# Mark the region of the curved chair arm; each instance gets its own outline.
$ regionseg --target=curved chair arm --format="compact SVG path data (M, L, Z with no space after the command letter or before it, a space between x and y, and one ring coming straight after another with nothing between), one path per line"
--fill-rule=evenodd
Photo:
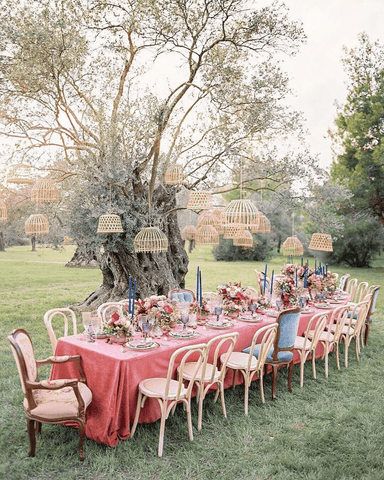
M52 356L40 361L36 361L37 368L38 368L43 365L65 363L69 361L73 361L76 362L80 376L80 380L81 382L86 384L87 383L85 373L82 367L81 362L81 356L79 355L73 355L71 356Z

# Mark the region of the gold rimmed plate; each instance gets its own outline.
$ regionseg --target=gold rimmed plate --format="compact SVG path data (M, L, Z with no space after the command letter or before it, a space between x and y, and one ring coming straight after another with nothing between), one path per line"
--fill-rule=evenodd
M140 351L146 351L153 350L159 347L159 343L155 342L150 342L142 343L139 341L134 341L134 340L126 343L127 347L133 350Z
M210 321L206 323L206 326L213 329L227 329L233 327L233 323L231 322L224 322Z
M258 316L252 317L254 316L240 316L239 319L241 321L251 323L256 323L262 321L262 320L263 319Z
M194 338L198 336L198 333L194 331L190 331L186 334L182 334L182 331L171 331L169 334L170 337L178 339L185 339Z

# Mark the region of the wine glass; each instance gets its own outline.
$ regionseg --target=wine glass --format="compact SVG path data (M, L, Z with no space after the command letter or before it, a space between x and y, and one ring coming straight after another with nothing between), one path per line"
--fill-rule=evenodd
M188 324L192 329L196 329L197 327L197 321L196 314L190 314L189 316L189 320Z
M304 310L305 310L307 302L307 297L305 296L300 296L299 300L300 304L300 307Z
M278 311L279 313L283 304L283 302L281 298L277 298L275 304L276 302L276 304Z
M186 327L189 320L189 313L185 312L181 313L181 321L183 324L183 331L182 329L181 335L187 335L187 327Z
M255 303L251 303L249 307L252 314L253 316L255 313L257 308L257 304Z
M149 323L147 315L141 314L139 315L138 316L137 323L138 331L141 331L142 335L140 341L141 344L145 344L146 340L146 335L144 331L144 324Z
M221 304L215 306L215 312L217 323L219 323L219 318L222 313L223 309Z
M151 329L152 331L153 323L149 320L151 319L146 318L146 320L142 321L142 329L144 334L145 344Z
M85 333L89 335L89 339L88 342L93 343L95 342L93 336L95 332L94 322L92 322L91 317L91 312L82 312L82 321L84 328Z

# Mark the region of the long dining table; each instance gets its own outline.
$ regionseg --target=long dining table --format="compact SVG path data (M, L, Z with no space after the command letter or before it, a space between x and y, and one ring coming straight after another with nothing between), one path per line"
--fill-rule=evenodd
M206 343L212 338L224 332L237 331L239 335L234 351L241 351L250 345L254 333L262 327L275 322L276 318L262 315L257 323L244 322L239 319L233 320L233 326L224 330L212 329L204 325L199 325L196 330L197 335L193 338L179 339L164 337L154 339L159 345L157 349L146 351L130 350L117 344L107 343L105 339L96 339L95 343L88 342L87 337L83 334L59 338L55 352L55 356L70 355L80 355L88 385L93 395L92 403L87 410L86 436L90 439L111 446L117 445L120 439L126 439L130 434L130 425L133 421L136 409L139 383L144 379L154 377L165 377L171 355L177 349L188 344ZM140 415L139 422L154 422L160 418L160 408L157 400L148 398ZM51 379L64 378L79 378L75 362L54 365L51 374ZM301 313L298 331L298 335L303 335L313 314L323 311L315 308L309 313ZM229 370L226 380L226 387L232 384L233 378ZM316 356L322 356L322 348L319 344ZM294 352L294 362L299 363L299 354ZM329 311L341 305L330 305ZM238 375L238 383L243 380Z

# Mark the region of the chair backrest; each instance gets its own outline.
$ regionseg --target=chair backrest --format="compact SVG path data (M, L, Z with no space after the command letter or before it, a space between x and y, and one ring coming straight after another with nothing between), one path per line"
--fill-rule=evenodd
M261 272L260 272L256 269L255 268L256 281L258 293L261 295L263 294L262 287L262 281L261 283L262 277Z
M343 274L340 279L339 288L341 290L345 291L348 283L348 279L350 278L350 274Z
M325 311L316 314L312 316L308 324L305 335L305 346L309 342L310 348L311 350L316 349L321 334L324 330L327 323L330 312L329 311ZM309 335L310 331L313 331L312 335Z
M100 305L97 310L97 315L101 318L103 323L106 323L111 315L115 312L118 312L120 316L124 315L124 304L119 301L114 301L116 302L106 302Z
M371 319L372 314L375 312L376 304L378 296L380 290L380 286L378 285L374 285L370 287L368 291L368 294L371 293L373 294L373 297L369 313L368 319Z
M173 289L168 292L168 298L171 300L177 300L182 303L185 302L191 302L195 301L195 295L193 291L188 289Z
M277 334L278 324L277 322L270 324L265 326L256 331L253 337L252 342L250 348L247 366L247 372L251 371L250 370L252 360L255 346L258 339L262 336L258 355L256 364L255 371L260 371L264 364L267 358L268 354L271 350L275 340Z
M54 355L57 343L57 338L54 330L52 326L52 321L55 317L59 317L61 321L64 320L64 337L68 335L69 322L72 326L73 335L77 335L77 322L75 313L71 309L67 308L55 308L47 311L44 315L44 323L48 333L51 342L53 353Z
M300 316L301 308L297 307L297 308L286 310L280 313L276 321L278 324L277 334L274 342L272 358L274 362L278 362L278 353L282 351L293 351L294 346L297 334Z
M180 395L184 385L183 379L184 367L190 357L192 356L195 363L195 367L190 375L190 381L187 388L187 397L190 396L191 392L197 373L201 366L207 354L207 344L190 345L179 348L172 354L168 368L166 385L165 389L164 400L167 400L169 396L169 389L172 378L176 369L175 362L178 357L182 355L181 361L179 366L178 385L175 401L180 400Z
M34 382L37 378L37 367L32 342L28 333L22 329L14 329L8 336L11 345L12 351L18 370L22 389L25 395L27 391L25 381L28 380Z
M245 294L251 298L256 300L260 295L260 287L258 290L251 286L246 286L244 290Z
M371 302L374 295L370 294L365 297L364 301L357 303L351 310L349 318L349 327L353 326L355 335L359 335L362 327L364 324L367 318ZM355 325L352 325L354 317L356 321Z
M335 282L337 282L339 278L339 274L337 273L333 273L332 271L332 274L334 278Z
M333 333L333 341L338 343L340 339L342 332L343 328L348 320L348 314L350 310L350 306L346 305L335 308L332 312L329 321L329 325L336 325L335 331Z
M352 278L354 279L348 279L348 281L345 291L351 295L351 298L355 298L354 297L357 287L357 278Z
M355 303L362 301L367 294L368 292L368 286L369 288L368 282L360 282L357 286L356 290L355 290L353 298L351 298L351 301Z
M224 357L221 360L221 364L220 377L221 381L224 377L226 372L226 366L229 358L234 349L235 344L238 338L239 334L238 332L232 332L215 336L207 342L207 353L203 363L202 372L202 378L205 378L206 367L209 362L212 366L213 365L212 371L209 383L213 383L216 372L218 369L218 361L221 355L225 353ZM213 351L213 360L210 362L208 357L212 357L211 352ZM223 349L227 349L224 353Z

